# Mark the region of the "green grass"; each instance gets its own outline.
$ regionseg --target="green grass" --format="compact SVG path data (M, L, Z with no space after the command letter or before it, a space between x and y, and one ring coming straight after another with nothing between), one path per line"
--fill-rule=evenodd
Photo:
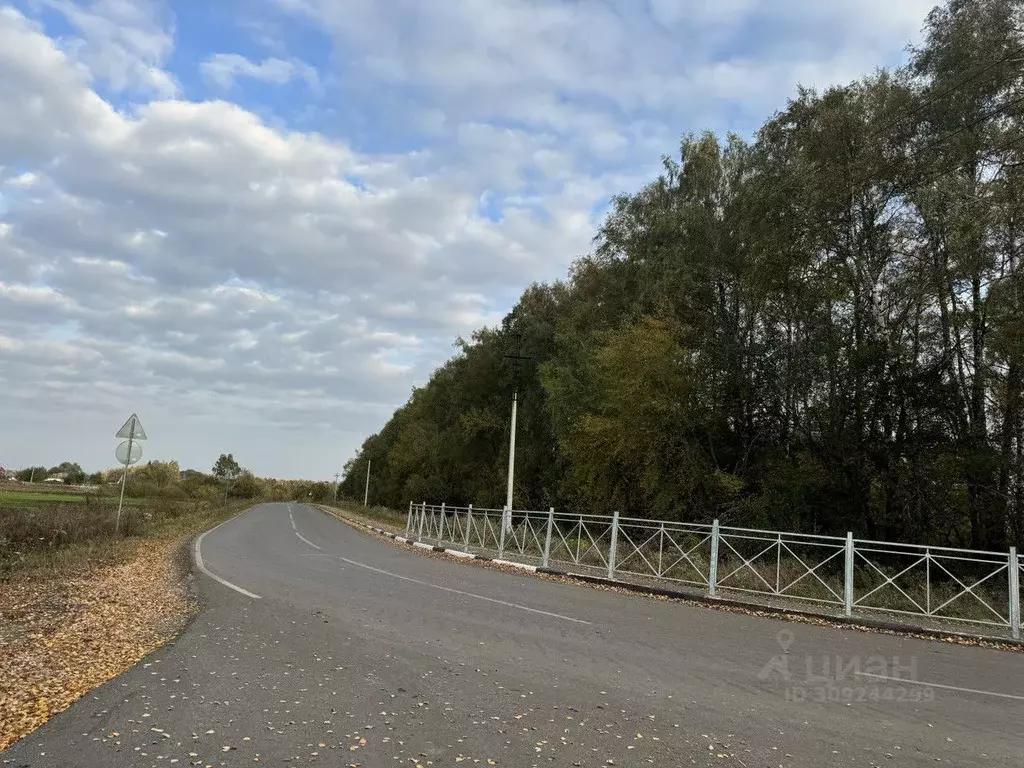
M34 504L52 501L61 502L71 502L84 503L86 499L85 495L78 494L26 491L0 491L0 506L13 506L28 503Z
M55 502L62 503L93 505L117 505L119 497L115 494L105 493L88 494L38 491L19 491L0 490L0 510L10 507L21 507ZM136 505L144 503L145 499L125 497L125 504L131 504Z
M116 504L68 502L62 501L29 502L19 507L0 507L0 581L17 571L57 566L84 559L103 560L120 557L145 540L179 535L208 528L253 503L249 501L225 504L205 501L173 501L162 499L126 504L122 512L119 530L115 536Z
M332 506L340 509L355 517L359 517L382 524L393 529L404 530L406 523L406 513L379 506L364 507L358 503L339 501L337 505L326 502L325 506Z

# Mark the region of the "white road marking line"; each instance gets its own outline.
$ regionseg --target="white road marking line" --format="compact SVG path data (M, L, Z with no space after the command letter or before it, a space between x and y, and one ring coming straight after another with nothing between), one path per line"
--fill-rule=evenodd
M547 616L590 626L592 622L541 610L493 598L442 586L397 574L342 557L338 557L341 561L384 575L405 581L451 593L482 600L529 612Z
M301 540L310 546L320 551L322 548L304 537L297 531L295 531L295 535Z
M291 508L289 508L289 516L291 524L293 530L297 530L297 527L292 514Z
M194 547L194 554L196 565L201 572L218 582L242 594L254 599L261 599L260 596L234 584L208 570L204 563L201 552L201 544L206 535L214 531L229 521L224 522L214 528L201 534L196 540Z
M904 683L909 686L918 686L991 696L996 697L1024 701L1024 696L968 688L935 683L905 678L894 677L856 671L855 674L870 678Z

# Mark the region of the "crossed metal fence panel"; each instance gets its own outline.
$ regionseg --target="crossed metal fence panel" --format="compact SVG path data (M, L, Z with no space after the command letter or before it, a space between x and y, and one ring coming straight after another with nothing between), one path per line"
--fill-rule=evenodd
M581 572L641 582L682 584L716 597L719 591L751 595L775 605L806 603L841 609L847 617L859 613L901 614L978 627L996 627L1019 639L1021 618L1020 584L1024 581L1024 560L1013 547L1008 553L938 547L827 536L710 525L600 515L491 509L412 503L406 528L407 537L533 564L567 566Z
M750 529L720 527L719 532L719 574L716 587L737 592L768 595L777 598L792 598L814 603L844 606L844 577L842 573L847 540L836 537L761 531Z
M854 601L855 606L890 613L945 618L975 624L1012 627L1014 611L1012 606L1013 578L1007 578L1011 568L1011 559L991 552L867 541L859 542L855 552L858 562L863 564L860 573L862 584L861 593Z
M553 517L551 547L548 561L568 564L587 569L599 569L603 572L608 569L612 534L611 518L593 515L568 515L560 514Z
M639 519L621 518L620 525L616 570L640 577L664 580L704 587L708 585L711 531L712 526L695 524L663 523Z

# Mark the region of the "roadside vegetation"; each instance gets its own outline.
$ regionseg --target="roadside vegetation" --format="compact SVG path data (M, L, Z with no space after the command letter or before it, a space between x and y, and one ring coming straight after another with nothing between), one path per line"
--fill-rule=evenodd
M331 484L258 478L243 469L230 453L221 456L210 472L181 471L176 463L153 462L130 469L126 481L124 506L115 532L120 486L120 470L85 478L85 484L10 482L0 485L0 749L5 748L105 681L126 670L181 631L195 607L190 598L183 547L193 535L210 528L259 501L295 499L319 502L334 496ZM27 478L48 476L50 469L28 470Z
M478 330L363 446L347 467L342 495L361 499L368 465L372 460L371 501L403 510L410 500L496 507L504 502L513 373L509 354L527 355L520 378L515 489L516 507L705 522L716 517L731 525L1005 551L1024 544L1024 117L1021 109L1023 28L1017 0L948 1L931 13L907 65L820 92L803 88L752 136L687 135L658 178L634 194L620 195L597 233L594 251L576 260L566 281L530 286L499 326Z
M309 501L322 501L333 496L333 487L325 482L288 481L257 477L240 466L231 454L222 455L210 472L181 471L176 462L152 462L130 469L126 481L124 504L118 526L116 522L122 469L93 475L94 485L11 482L0 484L0 581L17 571L45 568L80 560L106 562L120 555L130 555L139 541L165 539L213 525L232 513L255 502L299 498ZM78 467L69 461L57 468Z
M336 502L330 501L323 505L343 510L347 516L365 522L371 522L393 531L405 531L407 519L407 513L382 506L365 506L359 501L341 499Z

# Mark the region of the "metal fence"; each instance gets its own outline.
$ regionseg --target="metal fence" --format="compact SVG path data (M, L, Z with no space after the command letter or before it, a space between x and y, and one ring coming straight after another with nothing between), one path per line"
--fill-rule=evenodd
M1020 591L1024 562L1013 547L1004 553L854 539L853 534L839 537L739 528L720 525L666 522L611 516L489 509L423 504L410 504L405 532L409 538L518 562L648 585L675 585L682 591L698 591L711 597L727 595L778 607L807 607L844 616L898 615L915 617L932 624L1020 638L1021 610Z

